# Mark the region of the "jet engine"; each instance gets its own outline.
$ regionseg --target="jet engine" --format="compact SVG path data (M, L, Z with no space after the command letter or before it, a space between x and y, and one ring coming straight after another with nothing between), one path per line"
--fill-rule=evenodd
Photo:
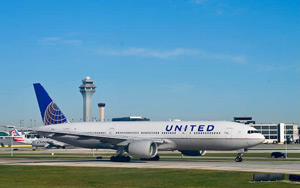
M206 152L205 150L180 150L180 151L183 155L190 156L203 156L207 153Z
M157 144L151 141L144 140L140 140L138 141L134 141L129 144L128 148L128 152L131 156L139 158L152 158L156 156L158 149Z

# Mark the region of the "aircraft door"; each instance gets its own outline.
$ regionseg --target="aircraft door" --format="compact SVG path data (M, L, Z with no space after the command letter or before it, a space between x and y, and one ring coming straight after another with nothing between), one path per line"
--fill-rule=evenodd
M227 128L226 127L225 133L224 131L226 141L227 143L231 143L232 141L232 132L233 128L231 127Z
M113 128L109 128L108 134L109 132L110 135L114 135L115 133L115 129Z

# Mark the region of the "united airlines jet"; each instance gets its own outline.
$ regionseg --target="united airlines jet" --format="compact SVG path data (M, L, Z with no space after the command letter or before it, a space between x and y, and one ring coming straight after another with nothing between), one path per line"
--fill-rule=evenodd
M176 121L120 122L86 122L70 123L62 112L50 97L41 84L35 83L34 87L40 110L43 121L46 126L37 127L36 131L41 135L55 140L79 147L97 149L112 149L117 150L117 155L111 157L111 161L116 161L129 162L131 157L123 155L126 152L133 157L151 160L159 160L158 151L172 151L179 150L183 155L194 156L200 156L205 154L206 150L217 150L221 151L234 150L239 150L235 162L242 162L242 152L246 149L262 143L265 139L263 135L257 132L256 129L247 125L234 122L224 121Z

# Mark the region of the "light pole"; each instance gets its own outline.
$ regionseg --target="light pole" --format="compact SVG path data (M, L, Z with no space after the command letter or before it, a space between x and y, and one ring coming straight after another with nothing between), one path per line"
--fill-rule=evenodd
M12 149L13 143L13 137L11 135L11 156L13 156L13 147Z
M20 120L20 126L23 127L24 127L24 120Z
M11 142L10 146L11 150L11 156L13 156L13 133L11 131Z
M286 139L286 145L285 143L286 147L286 153L285 151L286 155L285 158L287 159L288 158L287 147L287 133L285 133Z
M285 151L286 155L285 157L287 160L288 156L288 152L287 148L289 148L287 146L288 142L287 135L288 131L293 130L291 129L286 129L285 131L286 145L285 143L286 147L286 153Z

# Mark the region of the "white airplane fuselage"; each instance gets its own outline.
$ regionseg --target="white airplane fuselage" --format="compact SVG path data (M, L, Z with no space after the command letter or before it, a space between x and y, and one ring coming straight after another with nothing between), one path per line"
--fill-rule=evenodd
M148 140L146 139L153 140L158 139L164 142L158 145L158 150L232 150L237 150L252 147L261 143L265 140L264 136L259 133L254 133L255 129L247 125L234 122L224 121L136 121L132 122L91 122L69 123L58 124L39 127L37 131L47 137L79 147L88 148L94 148L115 149L119 148L115 144L99 139L88 137L84 138L76 135L76 134L103 135L109 137L128 137L128 140L118 144L124 146L133 140ZM74 135L69 135L59 134L62 132L69 132Z

